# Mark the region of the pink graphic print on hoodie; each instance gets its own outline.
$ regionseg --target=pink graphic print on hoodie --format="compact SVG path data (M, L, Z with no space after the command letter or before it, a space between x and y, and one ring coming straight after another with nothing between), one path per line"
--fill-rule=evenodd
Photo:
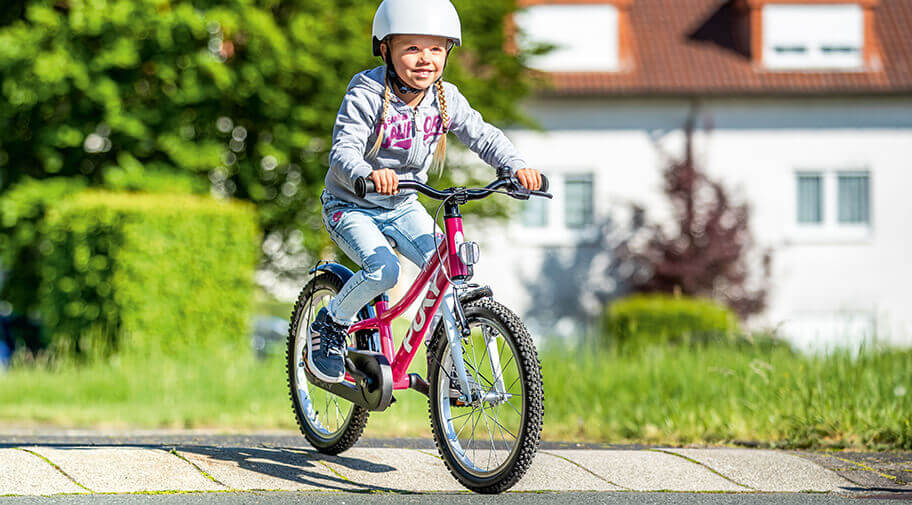
M412 138L414 134L411 121L409 116L405 114L396 114L385 119L384 123L386 133L380 147L387 150L391 147L405 149L410 149L412 145ZM425 118L423 140L426 144L434 141L435 138L443 133L443 122L441 116L429 116ZM379 135L380 131L380 124L375 132Z

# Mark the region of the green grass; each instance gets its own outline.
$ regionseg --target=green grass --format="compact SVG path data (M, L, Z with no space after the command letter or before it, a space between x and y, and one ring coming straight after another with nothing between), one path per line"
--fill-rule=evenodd
M581 353L556 350L544 353L543 370L545 380L548 435L555 438L676 443L751 441L777 446L800 447L856 447L912 449L912 351L863 351L855 358L849 351L814 357L795 354L783 346L765 347L740 347L710 346L700 349L676 348L651 348L627 355L603 351Z
M713 347L699 348L655 348L627 354L598 350L547 349L541 352L546 396L545 439L613 442L684 443L725 443L747 440L767 445L793 447L855 447L912 449L912 351L865 351L856 357L844 352L815 358L796 354L783 347ZM119 428L211 428L227 430L296 429L286 389L284 355L257 361L252 354L202 351L198 355L155 359L127 356L87 364L59 363L52 367L22 364L0 376L0 423ZM395 393L398 400L387 412L372 414L365 436L430 436L426 398L411 390ZM420 351L411 369L425 375L424 354Z

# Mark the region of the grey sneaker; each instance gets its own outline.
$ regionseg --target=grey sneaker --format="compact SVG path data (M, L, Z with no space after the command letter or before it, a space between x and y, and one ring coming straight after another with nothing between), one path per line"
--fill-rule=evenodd
M305 363L309 372L324 382L333 383L338 383L343 381L345 373L344 358L345 345L347 337L347 326L336 323L328 314L326 308L321 308L310 328L310 337L307 342Z

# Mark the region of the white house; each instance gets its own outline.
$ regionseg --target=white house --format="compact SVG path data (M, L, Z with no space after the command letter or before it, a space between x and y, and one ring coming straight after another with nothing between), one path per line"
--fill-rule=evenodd
M548 75L553 88L527 101L526 110L544 130L513 130L508 133L532 164L551 178L554 201L529 203L503 233L482 233L483 254L476 275L493 286L497 298L513 307L543 333L572 334L599 309L598 297L618 292L608 271L612 230L629 221L628 203L639 202L652 220L668 221L669 209L662 188L663 152L681 154L685 119L694 111L712 127L698 135L696 146L703 168L752 209L751 227L756 243L773 251L767 311L750 321L752 327L773 327L800 347L819 348L837 344L854 344L868 335L893 344L912 345L912 160L912 2L905 0L527 0L515 19L522 43L549 41L558 49L531 64Z

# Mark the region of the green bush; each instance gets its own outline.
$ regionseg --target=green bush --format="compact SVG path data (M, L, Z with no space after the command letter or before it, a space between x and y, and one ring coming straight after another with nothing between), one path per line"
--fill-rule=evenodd
M37 313L39 300L36 287L39 283L39 248L42 243L44 217L48 207L72 197L83 189L86 184L82 178L71 178L57 177L39 181L28 177L5 193L0 200L0 266L5 272L4 282L0 291L0 299L11 303L16 313L33 315Z
M658 294L636 295L616 301L607 308L602 319L603 338L606 344L620 348L634 348L652 345L694 345L715 342L735 342L740 332L737 316L728 308L711 300L698 298L680 297Z
M260 239L252 204L221 201L190 195L121 193L87 190L47 210L45 238L41 246L39 295L41 316L50 333L52 346L57 353L98 356L121 350L146 354L183 352L192 349L245 345L253 297L253 273Z

